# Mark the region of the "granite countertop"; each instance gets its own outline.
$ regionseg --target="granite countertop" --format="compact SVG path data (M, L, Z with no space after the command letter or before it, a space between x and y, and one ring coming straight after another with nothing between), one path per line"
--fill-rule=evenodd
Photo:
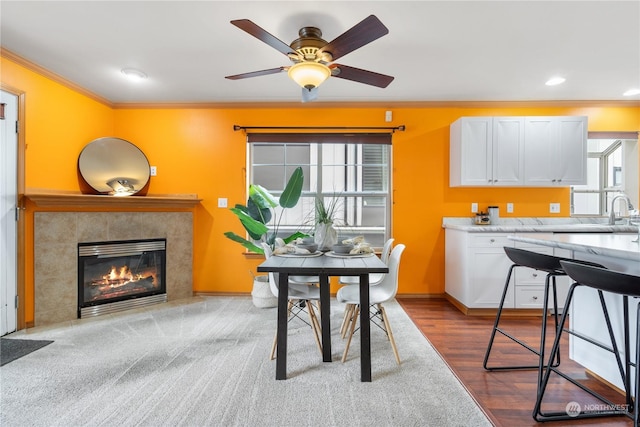
M448 229L482 233L490 232L494 233L501 232L511 233L522 232L574 233L638 233L638 226L634 225L625 225L621 224L609 225L607 218L597 217L563 218L537 218L533 217L511 218L500 218L498 224L484 225L474 225L474 218L466 217L444 217L442 227Z
M581 233L575 234L567 233L554 235L550 237L542 237L508 236L511 240L570 250L574 251L607 256L616 258L636 261L640 262L640 244L638 241L638 234L627 234L607 233L609 234L595 233L589 234Z

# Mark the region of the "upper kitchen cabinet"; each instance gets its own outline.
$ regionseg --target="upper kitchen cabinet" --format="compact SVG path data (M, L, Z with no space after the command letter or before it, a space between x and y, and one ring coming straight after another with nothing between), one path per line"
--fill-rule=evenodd
M525 117L525 154L524 173L525 185L532 186L566 186L586 183L587 171L587 117L581 116L542 116L538 117Z
M524 184L524 117L462 117L450 125L450 186L520 186Z
M538 117L462 117L450 125L450 186L567 186L586 183L587 139L587 118L582 116L542 116Z

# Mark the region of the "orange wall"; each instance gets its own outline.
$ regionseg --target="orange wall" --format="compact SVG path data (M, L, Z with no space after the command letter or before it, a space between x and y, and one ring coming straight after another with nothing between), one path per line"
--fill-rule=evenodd
M261 260L245 258L239 245L226 239L222 234L229 230L243 233L237 219L228 210L217 208L217 198L227 197L231 206L245 201L245 176L246 146L244 133L233 131L233 124L245 126L373 126L406 125L407 131L395 133L393 139L393 235L397 242L407 244L401 271L399 292L406 294L440 294L444 292L444 235L441 225L443 216L470 216L470 202L478 202L481 209L490 204L500 205L502 216L549 216L548 205L551 201L561 203L561 216L569 216L569 189L516 189L448 188L449 124L461 116L484 115L588 115L590 131L640 131L640 107L603 106L586 108L565 103L561 106L524 108L498 104L473 108L424 106L392 108L381 104L366 108L328 107L318 104L302 104L293 107L181 108L110 108L82 96L5 59L2 63L2 82L26 92L27 159L26 186L63 190L77 190L76 161L83 146L95 138L110 135L129 140L144 151L151 164L158 167L158 176L151 179L149 193L197 193L203 201L194 214L194 292L251 292L250 274ZM392 109L394 120L391 124L384 122L384 110ZM27 269L33 265L33 250L27 249ZM506 215L506 202L514 203L515 213ZM34 282L29 275L26 286L32 296Z

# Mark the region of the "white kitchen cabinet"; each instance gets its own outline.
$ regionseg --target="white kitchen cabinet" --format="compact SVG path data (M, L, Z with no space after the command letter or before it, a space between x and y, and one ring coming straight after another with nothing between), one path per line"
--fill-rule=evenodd
M445 229L445 292L467 308L474 309L498 308L509 269L513 262L505 255L504 247L516 247L541 253L565 257L569 256L561 250L557 254L552 248L512 241L506 237L515 233L476 233L452 229ZM546 273L523 267L517 267L514 271L505 301L504 308L529 309L541 309L543 304ZM563 308L570 280L565 277L557 278L558 290L558 307ZM542 236L546 233L535 233L535 236ZM548 308L553 308L551 299Z
M539 117L525 117L524 182L526 186L564 186L586 184L587 158L587 117L581 116L539 116Z
M514 308L540 309L543 307L544 295L544 289L547 273L529 268L525 267L519 267L515 269L515 301ZM520 242L515 242L515 247L534 252L549 255L563 257L569 257L569 251ZM558 300L558 306L560 310L564 305L570 283L570 279L565 276L556 277L556 288ZM519 233L517 234L531 237L551 236L551 234L539 233ZM550 286L549 291L548 308L553 309L553 300L552 289Z
M450 186L514 186L523 185L524 181L523 169L524 165L524 117L462 117L450 126Z
M450 186L526 186L533 187L566 186L586 183L587 147L587 116L536 116L516 117L462 117L450 125Z
M447 229L445 233L445 292L468 308L496 308L499 304L507 274L511 263L504 251L504 246L512 247L515 243L507 239L508 233L470 233L466 231ZM511 286L505 302L505 307L514 308L514 293L513 286Z

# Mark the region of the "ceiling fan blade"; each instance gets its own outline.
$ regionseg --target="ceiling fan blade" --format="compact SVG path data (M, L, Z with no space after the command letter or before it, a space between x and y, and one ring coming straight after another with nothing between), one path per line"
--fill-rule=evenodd
M334 64L331 66L332 70L332 77L335 77L353 81L378 87L385 88L394 80L394 77L357 68L338 64Z
M287 44L277 38L250 20L246 19L240 19L229 21L234 25L284 54L288 55L291 53L295 53L293 49Z
M303 103L317 100L318 96L318 88L316 87L312 89L310 89L302 88L302 101Z
M329 52L332 56L333 61L373 41L389 33L389 31L375 15L371 15L366 18L321 48L320 53L325 52Z
M275 68L257 71L228 76L224 77L231 80L236 80L248 78L261 76L280 73L280 72L284 71L287 67L282 66L282 67Z

